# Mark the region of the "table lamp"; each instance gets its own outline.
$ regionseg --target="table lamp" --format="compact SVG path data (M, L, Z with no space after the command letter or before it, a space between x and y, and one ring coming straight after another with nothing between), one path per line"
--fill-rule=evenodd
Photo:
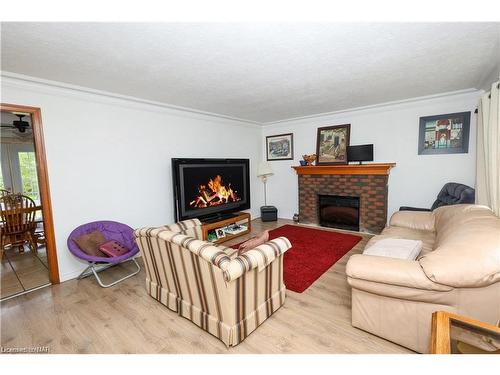
M264 195L265 205L261 207L261 220L265 222L266 221L277 221L277 208L273 206L267 206L267 185L266 187L268 177L273 175L274 173L271 166L268 162L261 162L258 167L257 176L260 177L264 184Z
M267 183L267 179L268 177L273 175L274 173L272 169L270 164L267 162L261 162L258 167L257 176L258 177L260 177L264 185L264 194L265 204L267 207L267 189L266 187Z

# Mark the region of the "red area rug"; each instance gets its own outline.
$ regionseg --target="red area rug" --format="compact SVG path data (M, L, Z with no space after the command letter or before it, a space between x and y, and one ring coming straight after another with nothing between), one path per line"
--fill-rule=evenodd
M269 232L271 240L281 236L287 237L293 246L285 253L284 260L284 281L286 288L292 291L302 293L311 285L334 264L356 245L363 238L359 236L325 230L310 228L294 225L284 225ZM233 246L237 249L238 245Z

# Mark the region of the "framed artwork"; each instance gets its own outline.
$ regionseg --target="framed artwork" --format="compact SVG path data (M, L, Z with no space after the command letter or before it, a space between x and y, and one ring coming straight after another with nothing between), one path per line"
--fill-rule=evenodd
M456 113L432 116L420 117L419 134L418 155L433 154L468 153L470 122L470 112Z
M218 239L216 231L213 229L211 230L209 230L207 234L207 239L209 242L213 242L217 240Z
M350 124L345 124L343 125L331 126L318 128L316 154L317 156L316 165L348 164L347 155L347 147L349 146L350 132Z
M216 233L217 239L225 238L226 236L224 230L221 228L217 229L216 228Z
M284 134L268 136L266 138L267 161L284 160L293 160L293 133L287 133L289 134Z

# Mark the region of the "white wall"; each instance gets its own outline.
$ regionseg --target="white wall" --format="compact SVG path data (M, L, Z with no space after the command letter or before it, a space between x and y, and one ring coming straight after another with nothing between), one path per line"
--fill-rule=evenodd
M475 180L475 163L476 117L474 113L481 91L449 95L437 98L409 101L402 103L378 106L367 109L353 110L340 113L283 122L264 126L263 144L267 135L294 132L294 161L275 161L271 163L276 174L268 179L268 204L277 205L280 218L291 218L298 209L298 186L297 177L291 166L298 165L302 155L315 153L317 127L351 123L350 145L374 143L374 162L395 162L397 166L390 171L389 186L388 217L402 205L422 207L430 207L444 183L452 181L474 186ZM471 120L469 150L468 154L418 155L418 143L419 117L465 111L471 111Z
M262 184L255 175L257 166L262 154L261 129L258 125L209 116L180 111L113 98L8 78L3 78L1 102L41 107L53 210L60 276L62 281L74 277L84 268L84 264L76 260L67 249L66 240L72 229L85 222L108 219L126 223L132 227L155 226L173 222L173 204L171 166L171 157L235 157L250 158L251 168L252 215L257 218L263 199Z
M375 161L397 162L397 166L391 172L389 183L389 215L401 205L430 206L441 186L448 181L460 182L473 186L475 175L475 129L476 117L472 113L469 154L418 156L417 151L419 116L475 110L480 92L475 92L363 109L268 125L263 128L240 121L170 109L107 96L3 77L1 102L41 107L42 112L58 254L60 276L63 281L76 276L85 266L67 251L66 239L72 229L85 222L107 219L123 222L133 227L162 225L173 221L173 207L170 158L175 157L243 157L251 159L252 217L260 217L259 208L263 203L262 183L255 176L258 163L265 155L265 135L293 132L295 161L271 162L276 174L268 180L268 203L278 206L280 217L289 218L298 211L297 192L297 176L290 166L298 164L302 154L315 152L317 127L347 123L351 123L351 144L375 143Z

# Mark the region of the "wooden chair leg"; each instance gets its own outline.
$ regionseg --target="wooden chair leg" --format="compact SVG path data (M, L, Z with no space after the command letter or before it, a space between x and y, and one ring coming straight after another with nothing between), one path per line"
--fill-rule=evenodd
M3 260L4 254L5 253L4 248L4 236L2 235L0 235L0 261Z
M30 246L32 251L36 254L38 253L38 247L37 242L35 237L31 232L29 235L29 240Z

